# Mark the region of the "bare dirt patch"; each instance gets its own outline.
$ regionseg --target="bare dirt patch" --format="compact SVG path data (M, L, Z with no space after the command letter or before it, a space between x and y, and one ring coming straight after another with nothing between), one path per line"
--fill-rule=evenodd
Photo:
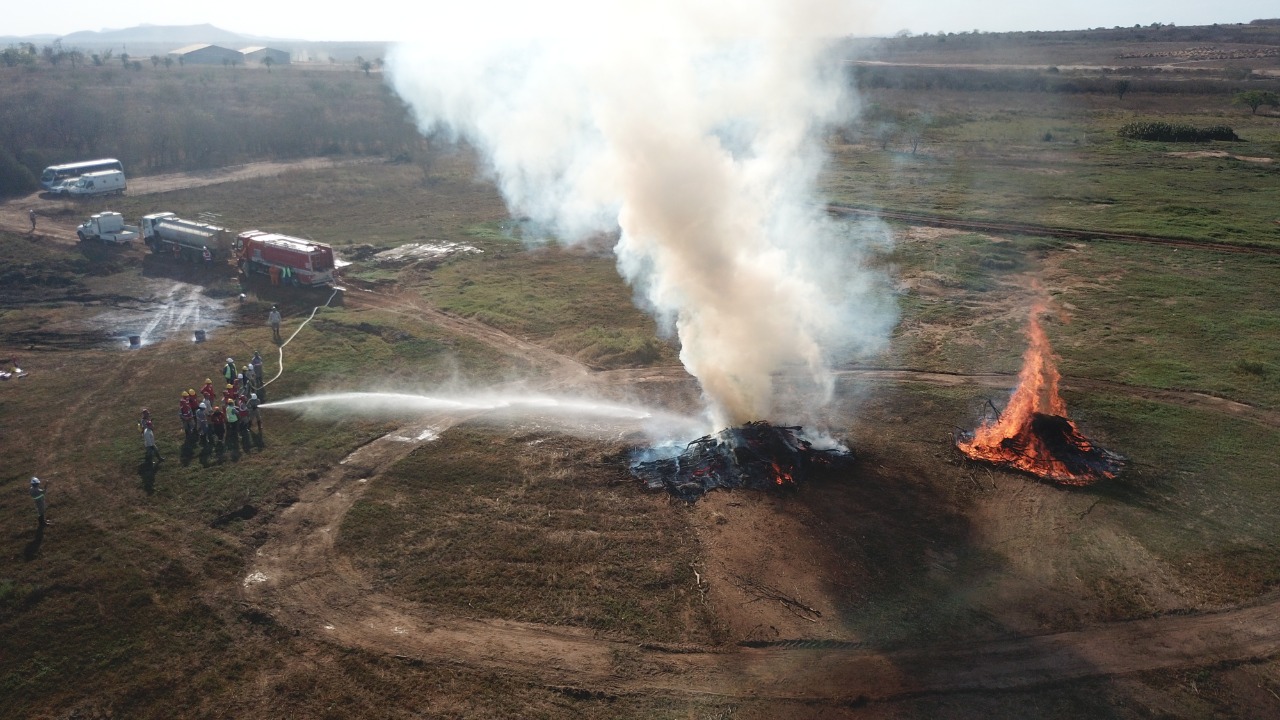
M1265 164L1269 164L1274 162L1274 158L1269 157L1249 156L1244 156L1231 153L1224 151L1186 151L1182 152L1171 152L1166 155L1173 157L1194 158L1226 158L1246 162Z

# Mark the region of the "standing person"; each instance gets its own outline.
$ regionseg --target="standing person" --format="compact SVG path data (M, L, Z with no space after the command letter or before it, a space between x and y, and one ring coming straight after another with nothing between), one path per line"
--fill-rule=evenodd
M268 321L272 329L273 335L273 341L279 344L281 341L280 327L282 318L277 306L273 305L269 313Z
M251 363L253 367L256 380L256 392L264 402L265 400L265 386L266 380L264 372L263 361L259 351L255 350Z
M179 413L184 429L184 436L188 442L191 438L195 429L195 421L194 414L189 403L189 396L185 390L180 401Z
M235 406L239 423L239 429L243 438L247 443L249 439L248 423L249 419L248 414L248 400L247 395L242 394L237 397Z
M141 410L141 416L138 424L139 428L144 428L151 425L151 416L148 408L144 407Z
M251 393L248 402L248 422L245 424L248 431L250 423L256 423L258 435L262 435L262 424L259 406L260 406L260 401L256 393Z
M42 487L40 478L32 476L30 482L30 494L33 499L38 517L38 527L44 527L49 524L46 518L46 503L45 494L47 489L47 485Z
M225 414L220 405L214 404L209 417L209 421L211 428L213 438L218 442L223 442L225 435Z
M29 218L31 226L30 232L33 233L35 232L37 224L37 216L34 209L29 209ZM33 478L34 481L37 478Z
M270 265L268 270L271 286L279 286L280 282L280 268L274 265Z
M226 428L226 441L230 444L238 444L240 440L240 435L239 414L235 402L232 400L226 402L225 406Z
M210 431L206 403L201 402L197 407L194 413L197 426L197 431L200 441L207 445L209 441Z
M257 382L252 363L246 363L242 368L242 374L245 379L245 386L246 392L250 392L254 389L256 389Z
M211 406L215 399L216 394L211 379L207 378L206 379L205 383L200 392Z
M151 423L149 421L145 426L143 432L143 440L146 453L146 462L153 464L157 463L163 460L158 451ZM152 461L153 455L155 459L154 463Z
M206 271L211 270L213 265L213 257L211 252L206 246L202 246L202 256L204 267Z
M234 381L238 372L233 358L227 357L225 366L222 371L222 374L227 384L232 384Z

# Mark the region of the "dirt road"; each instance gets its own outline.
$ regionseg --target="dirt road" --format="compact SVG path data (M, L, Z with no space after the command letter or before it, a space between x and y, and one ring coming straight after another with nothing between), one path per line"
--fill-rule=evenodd
M128 180L129 195L147 195L277 175L296 170L314 170L335 167L380 162L379 158L363 158L308 158L290 161L268 161L204 170L138 177ZM39 192L28 196L0 203L0 228L14 232L27 232L30 227L27 211L34 208L39 216L37 229L32 238L43 241L76 242L75 225L83 219L73 215L74 220L55 219L48 216L49 210L66 206L75 207L75 201L42 198Z

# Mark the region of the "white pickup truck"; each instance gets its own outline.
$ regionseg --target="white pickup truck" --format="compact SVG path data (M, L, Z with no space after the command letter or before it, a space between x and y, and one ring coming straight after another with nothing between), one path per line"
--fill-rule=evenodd
M87 221L77 227L77 235L81 241L98 240L104 243L122 243L127 244L140 236L138 227L125 224L123 216L116 212L105 212L92 215Z

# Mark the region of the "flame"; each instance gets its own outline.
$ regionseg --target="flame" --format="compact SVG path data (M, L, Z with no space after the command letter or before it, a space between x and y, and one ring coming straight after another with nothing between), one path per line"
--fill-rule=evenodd
M771 462L774 474L775 483L778 485L790 484L794 483L794 479L792 475L784 470L782 468L777 462Z
M973 433L972 438L958 440L957 447L970 458L1004 465L1064 484L1087 485L1101 479L1115 477L1120 469L1122 459L1092 444L1067 416L1067 405L1059 393L1060 376L1051 347L1038 318L1047 310L1044 302L1037 302L1031 311L1027 331L1029 344L1024 354L1017 387L1005 409L995 421L986 421ZM1057 453L1047 444L1044 429L1057 435L1057 444L1069 448L1070 458L1064 458L1062 452Z

